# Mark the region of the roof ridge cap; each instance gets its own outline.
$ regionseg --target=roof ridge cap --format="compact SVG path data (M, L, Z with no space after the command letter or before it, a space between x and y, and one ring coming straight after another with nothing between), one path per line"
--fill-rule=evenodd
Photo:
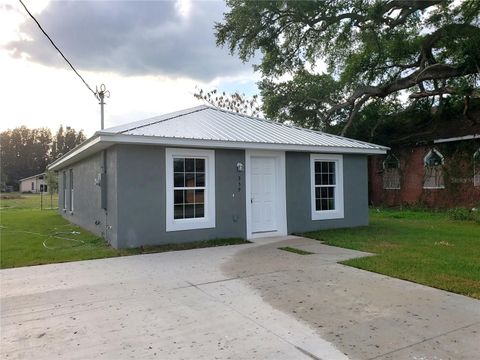
M179 117L197 112L205 110L209 107L205 105L201 105L182 111L182 110L175 112L169 114L174 114L180 112L182 113L175 115L173 115L164 119L159 120L140 125L126 129L123 130L118 132L119 134L138 129L155 124L168 121ZM168 114L161 115L154 117L150 119L154 119L160 116L170 115L167 113Z

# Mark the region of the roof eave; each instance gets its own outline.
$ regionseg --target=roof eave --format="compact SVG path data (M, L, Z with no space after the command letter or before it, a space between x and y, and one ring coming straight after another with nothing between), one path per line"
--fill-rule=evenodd
M115 134L98 131L95 135L80 145L52 163L46 168L50 171L56 171L107 148L115 144L133 144L173 146L210 148L272 150L295 151L326 153L349 154L357 154L372 155L385 154L390 148L383 146L368 148L329 146L265 143L260 143L233 141L171 138L152 136Z
M94 154L103 149L111 145L96 132L93 136L78 146L68 152L64 155L47 166L47 171L57 171L69 165L90 155Z
M343 147L333 146L301 145L294 144L251 142L229 141L202 139L176 138L172 138L153 136L116 134L108 136L109 141L115 143L138 144L156 145L202 147L242 149L257 149L274 150L297 151L319 152L340 153L380 154L385 154L389 148L382 146L378 146L374 148Z
M22 181L37 177L43 175L47 175L45 174L47 173L44 172L34 175L21 179L17 180L19 181Z
M154 145L211 148L249 149L310 152L327 153L362 154L368 155L381 154L385 154L389 149L388 147L380 146L369 148L347 147L306 145L270 143L224 141L214 140L171 138L152 136L135 135L113 134L99 131L91 138L79 146L49 165L47 169L51 171L57 171L77 161L109 147L114 144L133 144Z

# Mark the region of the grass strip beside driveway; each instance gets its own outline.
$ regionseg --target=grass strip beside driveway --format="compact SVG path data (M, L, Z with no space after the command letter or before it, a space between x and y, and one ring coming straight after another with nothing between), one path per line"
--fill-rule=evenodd
M129 249L115 249L108 245L104 239L68 222L54 210L40 210L39 203L39 195L23 195L1 200L0 221L0 268L7 268L82 260L104 258L139 254L172 251L247 243L249 242L239 238L217 239L176 244L169 244Z
M480 299L480 225L473 221L456 221L450 220L445 212L398 210L388 210L370 210L370 225L366 227L328 230L306 233L305 236L323 241L329 245L369 252L377 254L376 256L354 259L343 262L343 264L370 271L434 287Z

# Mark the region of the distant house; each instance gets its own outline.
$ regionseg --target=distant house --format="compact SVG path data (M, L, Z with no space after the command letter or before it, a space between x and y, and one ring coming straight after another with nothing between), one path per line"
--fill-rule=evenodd
M121 248L232 237L251 238L283 235L328 228L368 225L368 184L367 159L369 154L385 154L388 148L355 140L242 115L206 106L201 106L96 132L94 136L50 165L49 169L59 173L59 208L62 215L70 221L105 237L114 247Z
M370 157L369 165L369 197L372 205L396 206L401 205L416 205L436 208L465 207L478 207L480 203L480 123L471 124L455 119L440 123L435 127L429 123L426 130L422 129L412 133L416 135L407 142L393 140L390 151L386 155Z
M35 193L48 193L48 185L46 179L46 173L42 173L40 174L32 175L32 176L19 180L20 185L19 188L20 192L24 193L28 192Z

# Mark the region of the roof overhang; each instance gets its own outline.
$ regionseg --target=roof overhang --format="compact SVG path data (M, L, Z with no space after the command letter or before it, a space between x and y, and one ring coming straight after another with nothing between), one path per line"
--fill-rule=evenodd
M46 175L46 173L41 173L34 175L24 178L23 178L17 181L22 181L27 180L38 177L44 175Z
M198 148L252 149L259 150L276 150L306 152L331 153L354 154L363 154L368 155L381 154L385 154L389 148L381 146L374 148L366 148L346 147L324 146L270 143L227 141L179 138L172 138L153 136L116 134L109 134L97 132L94 136L79 146L63 156L48 166L48 170L57 171L78 161L90 156L115 144L159 145L160 146L176 146Z

